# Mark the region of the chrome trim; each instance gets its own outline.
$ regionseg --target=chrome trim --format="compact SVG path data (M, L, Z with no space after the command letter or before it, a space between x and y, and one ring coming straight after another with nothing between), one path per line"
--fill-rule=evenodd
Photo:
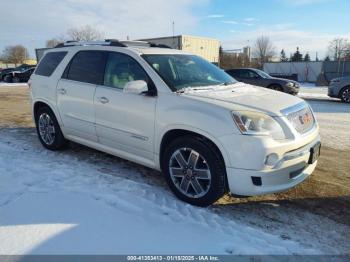
M287 116L291 113L299 111L309 106L308 105L306 102L301 102L297 104L290 107L284 109L280 111L283 115Z
M298 149L285 153L282 159L282 160L287 161L300 157L301 157L309 153L310 153L310 149L316 145L316 144L320 142L317 140L304 146Z
M99 123L95 123L95 127L97 128L100 127L108 129L119 132L123 133L128 134L132 137L135 138L145 141L148 141L149 139L148 137L137 134L124 130L120 129L107 126Z

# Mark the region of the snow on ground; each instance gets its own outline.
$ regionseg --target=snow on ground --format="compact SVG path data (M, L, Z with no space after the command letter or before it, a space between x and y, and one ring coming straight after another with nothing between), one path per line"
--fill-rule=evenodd
M175 198L164 184L164 180L156 172L102 153L82 147L74 148L60 152L47 151L38 142L35 131L30 127L20 129L0 129L0 215L0 254L170 254L342 254L348 251L348 227L304 210L290 209L275 204L261 203L251 209L247 206L232 211L229 207L197 208L184 203Z
M0 82L0 88L6 88L10 87L19 88L28 88L28 84L26 83L10 83Z
M337 101L313 100L306 100L311 106L315 114L320 127L320 132L323 144L323 145L337 149L350 149L350 137L349 133L350 125L350 105Z
M148 184L141 180L131 180L117 174L123 174L139 176L137 170L128 168L122 164L118 166L96 165L64 153L56 153L45 150L37 143L25 141L35 141L35 132L31 131L22 139L16 139L17 129L12 132L0 130L0 214L0 254L170 254L225 254L229 253L240 254L291 254L298 253L307 254L322 253L322 251L304 247L300 244L244 225L220 216L206 209L193 207L176 199L167 189Z

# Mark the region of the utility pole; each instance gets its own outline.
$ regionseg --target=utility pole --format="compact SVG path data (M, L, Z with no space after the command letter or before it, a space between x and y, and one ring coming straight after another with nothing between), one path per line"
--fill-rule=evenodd
M172 29L173 43L173 48L175 45L175 23L173 20L172 25Z

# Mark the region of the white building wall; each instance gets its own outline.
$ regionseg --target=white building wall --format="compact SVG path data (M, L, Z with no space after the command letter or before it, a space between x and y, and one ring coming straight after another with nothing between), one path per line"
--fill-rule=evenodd
M168 37L141 39L141 40L155 43L160 44L164 44L170 46L171 48L183 50L190 53L200 56L209 61L213 63L218 63L219 59L219 50L220 44L219 40L215 39L186 35L178 35L180 36Z

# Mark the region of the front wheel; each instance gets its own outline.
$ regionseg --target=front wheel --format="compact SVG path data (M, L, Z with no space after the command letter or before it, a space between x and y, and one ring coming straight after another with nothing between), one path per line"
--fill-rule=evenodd
M225 192L225 185L226 175L225 166L218 151L209 141L195 137L184 137L174 140L166 149L162 161L162 169L165 174L169 186L177 197L184 201L197 206L209 206L223 196Z
M349 87L345 87L340 93L340 97L342 101L346 103L350 103L350 85Z
M44 147L50 150L59 150L64 148L67 144L67 140L65 139L55 116L51 109L47 107L40 107L36 113L36 127L38 136L40 141Z

